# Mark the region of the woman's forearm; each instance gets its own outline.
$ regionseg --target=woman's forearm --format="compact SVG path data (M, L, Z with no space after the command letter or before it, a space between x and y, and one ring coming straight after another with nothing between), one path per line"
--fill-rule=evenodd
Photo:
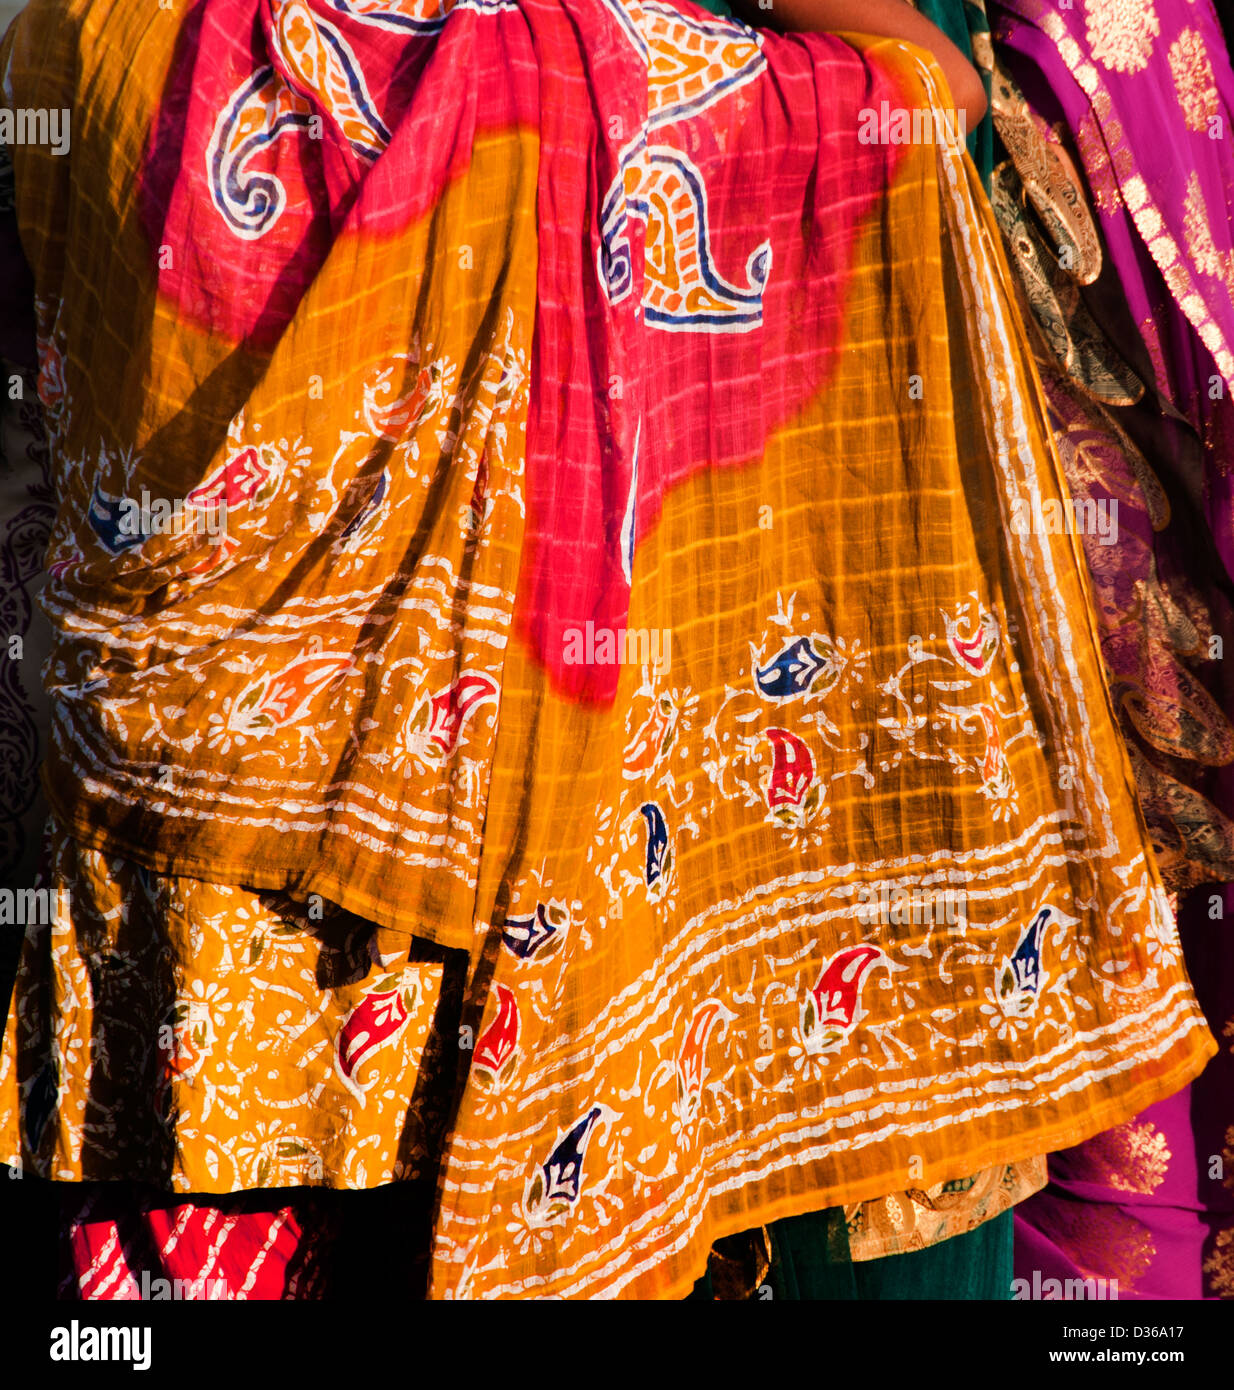
M733 0L735 12L747 22L791 32L831 32L847 30L874 35L904 39L930 52L941 66L958 109L964 110L968 129L973 129L985 115L987 102L982 80L970 60L939 29L904 0L764 0Z

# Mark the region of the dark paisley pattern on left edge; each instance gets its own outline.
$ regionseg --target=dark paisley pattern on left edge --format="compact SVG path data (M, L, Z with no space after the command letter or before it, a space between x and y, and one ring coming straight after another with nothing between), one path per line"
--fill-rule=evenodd
M48 721L46 701L42 694L40 669L47 644L41 630L44 624L35 602L44 572L45 555L54 514L48 452L34 374L0 362L0 580L0 881L28 887L33 881L38 832L46 816L38 776Z
M47 704L42 695L40 670L45 643L40 640L34 605L54 514L48 446L37 395L35 374L0 359L0 804L0 883L27 886L32 882L40 828L46 817L38 782L38 770L48 722ZM14 171L8 150L0 145L0 219L15 219ZM10 976L7 952L0 951L0 998L7 999ZM19 268L7 263L7 251L0 259L0 283L14 283ZM20 638L21 657L10 656L14 638ZM0 247L17 247L15 237L3 238Z

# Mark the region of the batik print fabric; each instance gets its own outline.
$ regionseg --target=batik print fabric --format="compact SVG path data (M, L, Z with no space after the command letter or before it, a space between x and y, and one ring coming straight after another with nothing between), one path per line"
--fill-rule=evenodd
M49 630L36 602L44 580L43 560L54 512L49 453L37 394L33 338L22 331L31 315L31 287L17 237L12 166L5 148L0 145L0 602L6 659L0 665L0 888L29 885L35 874L41 829L48 811L39 783L39 767L50 721L48 703L40 684L40 671L47 652ZM22 933L8 914L0 925L0 999L8 1006Z
M936 1184L929 1192L913 1187L853 1205L846 1213L850 1236L850 1255L854 1262L880 1258L911 1248L919 1249L972 1228L1040 1189L1046 1181L1045 1156L1036 1156L1020 1165L998 1164L982 1172ZM964 49L970 49L988 87L992 55L983 8L978 4L931 3L916 6ZM993 126L988 114L978 129L970 133L966 142L984 182L988 185ZM750 1283L744 1263L739 1270L719 1277L726 1288L737 1289L746 1297L761 1278ZM704 0L701 7L713 15L732 18L733 8L723 0ZM713 1250L711 1269L724 1267L725 1257ZM757 1247L757 1232L750 1235Z
M933 67L903 44L776 36L650 4L565 0L458 4L447 14L391 3L207 0L183 23L101 0L63 8L35 1L2 56L7 91L19 105L75 108L69 163L31 147L17 150L18 212L38 291L42 397L61 505L51 549L53 745L48 782L64 836L157 876L332 903L383 928L470 953L461 1041L468 1070L442 1171L431 1286L436 1297L677 1296L689 1290L719 1236L1017 1161L1119 1122L1196 1074L1212 1048L1186 980L1106 695L1075 538L1011 529L1013 504L1061 498L1062 486L996 235L959 148L861 144L858 113L869 104L947 104ZM5 1049L3 1158L71 1170L75 1125L35 1156L21 1134L45 1054L10 1029ZM121 526L144 487L228 528ZM263 1176L269 1184L322 1181L326 1157L312 1142ZM354 996L320 1073L340 1096ZM960 906L954 924L902 905L945 889ZM52 1112L71 1114L85 1077L52 1074ZM257 1120L302 1137L297 1108ZM220 1163L217 1193L253 1181ZM375 1050L355 1069L361 1083L387 1066ZM107 276L92 276L89 247L107 247Z
M158 873L77 844L51 826L49 878L56 903L50 920L27 930L11 1032L24 1099L22 1153L34 1171L68 1182L129 1180L180 1192L227 1192L302 1184L361 1189L392 1181L430 1178L439 1157L457 1054L459 955L363 921L319 898L299 906L272 893Z
M70 1301L162 1301L166 1300L249 1301L314 1301L326 1296L330 1276L325 1233L331 1228L320 1198L281 1203L263 1192L180 1203L150 1194L136 1195L130 1186L100 1185L63 1191L79 1198L75 1203L62 1200L65 1212L61 1254L65 1269L57 1291L58 1298Z
M38 767L48 724L47 704L39 688L38 673L46 653L45 628L34 602L42 581L42 560L53 515L48 454L36 392L32 340L23 331L30 316L31 287L17 236L12 165L5 148L0 146L0 587L9 658L0 669L0 885L30 882L45 808L38 784ZM0 935L0 999L8 997L15 946Z

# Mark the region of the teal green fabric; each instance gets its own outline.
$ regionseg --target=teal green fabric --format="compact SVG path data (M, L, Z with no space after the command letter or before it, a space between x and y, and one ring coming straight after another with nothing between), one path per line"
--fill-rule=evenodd
M965 1234L958 1235L920 1251L856 1263L851 1260L842 1209L836 1208L771 1224L770 1229L773 1260L764 1287L775 1301L903 1301L907 1300L1008 1301L1012 1298L1013 1264L1013 1211L1008 1211ZM689 1300L706 1301L713 1299L710 1273L697 1283Z
M1011 1300L1013 1273L1013 1214L1010 1210L969 1232L943 1241L924 1250L854 1264L849 1257L846 1238L840 1254L839 1211L834 1211L774 1223L770 1229L774 1256L768 1280L775 1298L793 1301Z
M718 16L730 18L734 15L730 6L723 0L695 0L703 8Z
M972 36L990 32L982 0L916 0L918 10L942 31L964 53L973 56ZM976 129L968 133L967 148L976 166L984 188L989 193L994 151L994 131L991 111L987 108L987 113ZM992 74L978 66L984 85L988 104L991 94Z

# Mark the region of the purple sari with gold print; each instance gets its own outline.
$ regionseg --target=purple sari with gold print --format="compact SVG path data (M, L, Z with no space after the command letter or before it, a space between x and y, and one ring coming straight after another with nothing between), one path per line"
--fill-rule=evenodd
M1206 453L1204 500L1210 525L1229 574L1234 575L1234 403L1234 153L1231 149L1234 77L1210 0L1080 0L1065 8L1054 0L997 0L989 9L1000 54L1033 106L1051 125L1061 120L1076 142L1097 209L1104 240L1154 368L1159 390L1202 437Z
M1067 8L1053 0L1000 0L988 7L1000 62L1018 83L1040 123L1072 141L1083 167L1108 260L1143 345L1117 345L1139 363L1149 363L1163 417L1178 416L1198 436L1202 466L1192 471L1174 456L1160 458L1208 526L1226 575L1234 575L1234 186L1231 119L1234 114L1234 74L1210 0L1078 0ZM1173 778L1211 799L1209 835L1192 838L1180 854L1175 886L1201 884L1181 899L1180 928L1189 968L1222 1051L1193 1085L1112 1131L1050 1158L1050 1185L1017 1210L1016 1272L1022 1297L1062 1297L1068 1279L1097 1279L1097 1296L1139 1299L1233 1298L1234 1281L1234 959L1225 924L1234 909L1234 889L1203 883L1228 857L1223 847L1234 800L1229 758L1199 756L1201 739L1193 727L1190 752L1181 739L1159 768L1137 767L1137 775ZM1118 664L1155 640L1141 586L1137 622L1102 636L1115 690L1135 681ZM1132 565L1135 541L1117 560L1090 550L1098 592L1114 593L1104 568ZM1203 679L1230 715L1229 683L1218 663L1209 660ZM1200 563L1201 537L1191 536L1190 568ZM1184 733L1186 701L1181 701L1172 722ZM1155 795L1142 781L1141 799Z

